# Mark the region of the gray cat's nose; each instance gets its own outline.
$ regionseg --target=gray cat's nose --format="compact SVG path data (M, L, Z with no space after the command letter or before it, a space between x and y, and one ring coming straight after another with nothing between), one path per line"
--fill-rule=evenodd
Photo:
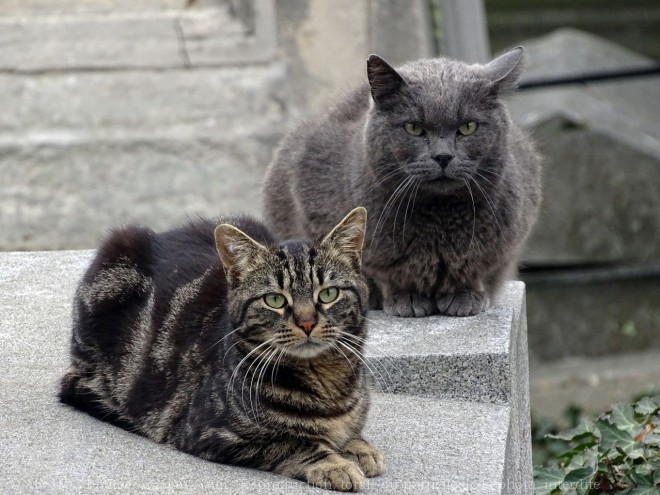
M443 170L449 165L451 161L454 157L454 155L448 154L438 154L433 157L433 158L440 166Z

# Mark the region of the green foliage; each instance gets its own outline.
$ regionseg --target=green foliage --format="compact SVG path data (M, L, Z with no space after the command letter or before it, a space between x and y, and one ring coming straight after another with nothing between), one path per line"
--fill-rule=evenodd
M542 457L543 467L535 468L534 479L536 495L590 495L616 493L623 495L660 495L660 395L653 397L645 397L632 404L620 403L594 420L587 418L579 419L579 415L574 411L571 417L575 422L571 430L553 433L543 433L544 447L540 456L537 448L536 457ZM535 433L537 445L544 427L537 425Z

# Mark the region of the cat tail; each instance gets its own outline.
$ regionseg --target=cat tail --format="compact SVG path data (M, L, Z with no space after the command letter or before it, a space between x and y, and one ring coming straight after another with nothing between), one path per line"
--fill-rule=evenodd
M59 400L94 416L114 422L111 412L101 399L103 395L100 391L112 375L113 361L122 354L122 345L131 326L125 323L143 309L153 292L154 240L156 234L148 228L137 226L127 226L112 231L106 240L102 243L76 291L73 307L73 325L70 351L71 355L71 364L60 381Z
M112 230L110 234L97 250L96 256L85 277L85 282L92 282L89 277L96 277L99 272L112 267L132 269L142 276L152 278L153 254L153 242L156 234L149 228L137 225L128 225L123 227Z

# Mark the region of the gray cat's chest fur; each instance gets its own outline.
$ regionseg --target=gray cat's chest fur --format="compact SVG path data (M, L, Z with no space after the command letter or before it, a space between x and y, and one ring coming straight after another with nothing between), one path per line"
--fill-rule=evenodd
M420 198L418 193L415 199L406 197L394 206L399 212L379 217L379 211L387 200L374 195L363 197L360 203L369 205L376 214L372 215L369 227L369 240L365 248L365 273L376 280L387 283L393 292L414 288L417 292L431 297L438 291L447 291L453 288L470 288L473 280L490 272L498 254L506 249L508 240L501 236L493 236L493 227L509 231L513 220L505 209L496 217L478 190L473 192L473 196L460 200L449 198ZM483 285L478 285L478 290L484 290ZM512 197L509 202L518 202Z
M369 61L370 86L359 87L321 119L304 123L287 136L268 170L265 186L265 217L281 237L317 237L357 204L367 208L369 216L363 263L365 273L373 280L383 300L372 299L372 305L398 316L420 316L437 313L461 316L480 313L489 305L505 277L511 272L537 214L540 198L540 163L528 138L513 124L498 95L514 86L521 52L514 50L485 66L472 66L445 60L424 60L406 65L397 72L379 59ZM468 137L457 132L458 127L470 121L478 122L478 131ZM420 135L408 135L402 128L409 121L424 129Z

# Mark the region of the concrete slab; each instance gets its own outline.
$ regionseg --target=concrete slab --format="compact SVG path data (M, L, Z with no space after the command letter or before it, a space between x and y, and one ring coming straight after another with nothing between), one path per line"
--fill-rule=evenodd
M465 319L436 317L423 320L400 320L372 313L370 361L384 374L391 373L390 386L396 393L376 392L365 435L385 451L389 470L383 477L369 481L365 493L427 493L478 494L531 493L531 462L529 458L529 430L523 285L511 283L496 306L480 317ZM65 251L61 252L0 253L0 364L5 371L0 376L0 463L3 474L0 478L0 493L232 493L263 493L264 489L274 494L323 493L309 486L266 473L210 463L179 452L101 422L57 403L55 396L58 379L67 363L71 300L76 284L91 257L92 251ZM462 358L467 364L459 367Z

